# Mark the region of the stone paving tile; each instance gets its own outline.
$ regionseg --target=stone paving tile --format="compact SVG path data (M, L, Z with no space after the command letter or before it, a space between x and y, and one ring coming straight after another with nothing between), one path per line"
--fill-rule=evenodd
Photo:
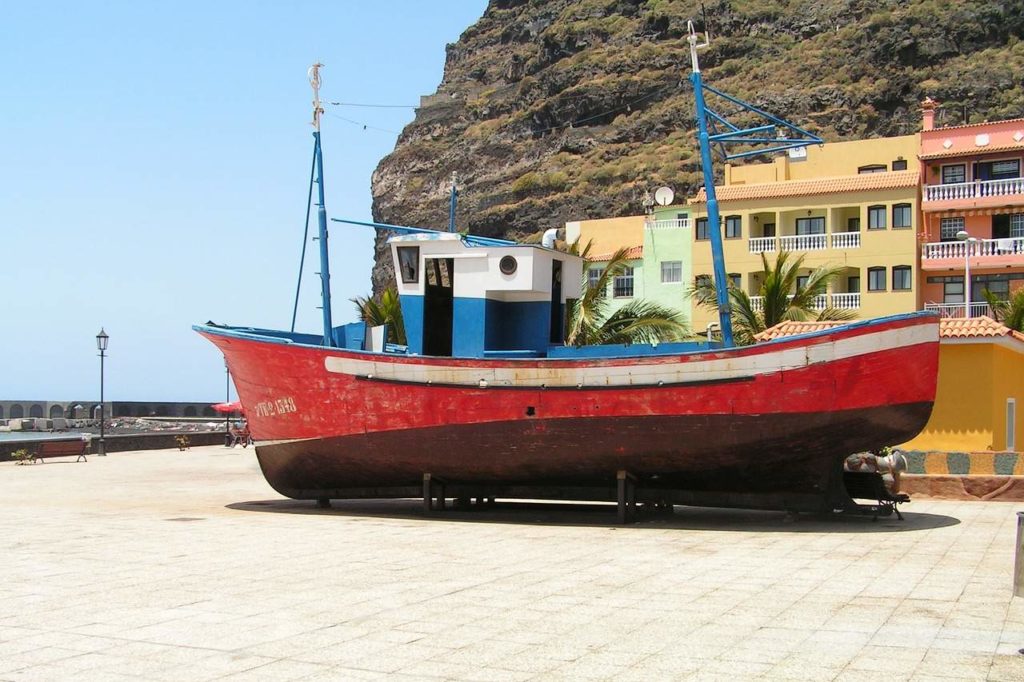
M609 505L509 505L485 512L460 512L424 519L418 500L337 502L331 511L281 498L264 483L252 452L210 447L185 452L117 453L74 467L0 465L0 495L6 504L0 523L0 680L190 681L217 680L685 680L1024 680L1024 601L1009 594L1016 509L1012 504L915 501L905 523L890 519L787 520L778 513L678 508L676 514L618 528Z

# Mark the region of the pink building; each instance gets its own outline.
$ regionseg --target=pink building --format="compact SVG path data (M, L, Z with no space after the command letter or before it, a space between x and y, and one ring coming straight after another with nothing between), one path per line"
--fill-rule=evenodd
M1002 298L1024 283L1024 178L1021 173L1024 160L1024 118L934 129L935 102L927 98L923 104L923 130L921 134L922 216L921 292L925 308L939 308L946 317L959 317L989 314L982 293L986 288ZM969 270L970 292L964 291L965 270Z

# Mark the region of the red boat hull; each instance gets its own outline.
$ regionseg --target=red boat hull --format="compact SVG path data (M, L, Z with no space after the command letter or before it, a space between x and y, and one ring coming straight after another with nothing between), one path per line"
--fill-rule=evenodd
M839 328L827 333L744 348L674 356L564 360L478 360L380 355L291 344L208 328L200 331L224 352L249 419L263 473L274 488L288 497L309 499L351 496L356 489L399 490L419 486L425 473L453 482L484 485L604 485L624 469L650 485L698 492L711 503L738 495L824 496L846 455L910 440L926 425L934 401L938 356L938 325L935 316L911 315Z

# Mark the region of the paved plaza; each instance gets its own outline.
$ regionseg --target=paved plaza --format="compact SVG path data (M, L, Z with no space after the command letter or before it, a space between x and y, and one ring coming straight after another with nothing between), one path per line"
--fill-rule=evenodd
M916 501L904 508L906 520L786 518L782 513L676 508L676 514L617 527L613 506L508 504L492 510L423 515L419 501L337 502L329 511L279 497L263 480L252 450L206 447L193 450L119 453L77 464L71 458L27 466L0 463L0 680L231 680L360 680L364 679L547 680L571 679L660 680L1024 680L1024 599L1011 597L1016 508L1008 503Z

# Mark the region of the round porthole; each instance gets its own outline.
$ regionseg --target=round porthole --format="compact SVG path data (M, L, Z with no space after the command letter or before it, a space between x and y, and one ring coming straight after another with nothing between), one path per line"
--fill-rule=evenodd
M502 273L506 275L511 275L515 273L517 269L517 261L513 256L507 255L502 257L499 264L499 268Z

